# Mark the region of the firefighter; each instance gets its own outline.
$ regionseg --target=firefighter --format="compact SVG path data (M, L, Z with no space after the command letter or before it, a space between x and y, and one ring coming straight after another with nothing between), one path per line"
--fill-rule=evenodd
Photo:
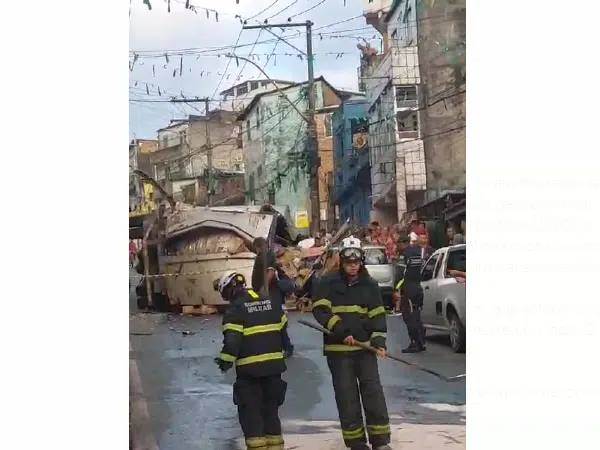
M253 289L246 289L244 276L234 271L228 271L214 282L214 287L230 305L223 319L223 346L220 356L214 360L223 373L235 365L237 377L233 387L233 402L237 406L240 425L244 434L247 449L258 450L284 450L284 443L279 416L279 408L284 402L287 386L280 376L286 369L283 351L283 335L287 326L287 318L279 308L275 308L270 299L260 297Z
M400 307L404 321L406 325L409 337L411 341L408 347L402 350L403 353L418 353L426 350L425 341L425 330L422 323L421 314L424 296L421 284L421 272L425 259L426 254L423 249L415 242L411 241L410 245L402 251L402 256L405 266L404 276L401 283L397 286L400 297Z
M367 434L373 450L390 450L390 426L386 403L378 372L377 355L353 345L355 341L368 342L377 349L377 354L381 357L386 357L386 314L377 282L369 276L364 265L364 253L359 239L351 236L342 240L340 247L340 271L324 276L316 283L313 294L313 315L320 324L330 330L333 334L324 336L324 351L331 374L344 441L347 447L353 450L369 450L367 443ZM366 431L361 408L361 400L365 412L366 420Z

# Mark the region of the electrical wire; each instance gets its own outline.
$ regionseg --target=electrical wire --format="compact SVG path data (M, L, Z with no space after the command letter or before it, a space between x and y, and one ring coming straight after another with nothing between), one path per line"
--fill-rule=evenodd
M328 0L321 0L319 3L301 12L294 15L290 16L288 20L290 20L314 9L322 4Z
M292 6L296 4L299 0L294 0L293 2L276 13L270 16L265 19L265 24L266 22L266 21L275 17L288 9Z
M231 59L229 59L226 66L225 70L219 82L216 87L216 88L211 97L214 97L218 91L220 86L221 86L222 82L226 75L228 69L231 63ZM234 49L238 47L237 46L241 37L243 31L243 27L241 27L238 36L234 45ZM206 114L208 114L208 111L206 111Z
M281 0L275 0L274 2L262 10L250 17L244 20L248 21L253 19L257 17L268 10L279 2Z

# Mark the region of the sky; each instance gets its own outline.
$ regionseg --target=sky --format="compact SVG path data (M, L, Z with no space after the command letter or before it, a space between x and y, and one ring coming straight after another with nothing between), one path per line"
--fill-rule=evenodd
M307 80L307 61L298 57L298 51L281 41L268 32L263 30L241 30L242 25L236 15L248 20L248 25L255 25L267 18L270 24L287 23L290 16L294 23L310 20L314 23L313 50L315 57L315 77L324 76L334 87L357 90L357 70L360 54L356 44L368 41L375 48L381 48L380 37L375 30L367 25L362 15L362 0L240 0L238 5L235 0L190 0L196 11L185 9L185 0L170 0L170 14L166 0L151 0L152 10L143 4L143 0L131 0L129 47L129 130L130 138L156 139L156 130L169 124L169 120L203 112L203 103L188 104L163 102L170 97L201 98L219 98L217 93L243 81L264 77L252 64L239 61L239 67L234 60L223 55L230 52L238 37L240 47L234 53L252 59L272 78L297 81ZM306 46L306 34L287 39L290 43L305 52ZM282 37L297 35L305 30L301 28L287 28ZM273 32L280 36L283 30L274 27ZM211 109L219 108L218 102L211 102ZM343 23L327 26L347 19L353 19ZM311 11L297 15L312 7ZM267 56L273 53L267 64ZM264 10L259 16L251 17Z

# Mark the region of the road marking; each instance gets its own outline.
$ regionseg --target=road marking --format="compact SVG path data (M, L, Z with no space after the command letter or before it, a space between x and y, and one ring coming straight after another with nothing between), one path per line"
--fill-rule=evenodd
M132 450L159 450L159 447L152 432L148 407L141 382L141 378L137 362L133 359L130 359L130 378L131 386L133 397L131 405L131 424L133 437L132 441ZM130 341L129 345L130 353L133 349Z

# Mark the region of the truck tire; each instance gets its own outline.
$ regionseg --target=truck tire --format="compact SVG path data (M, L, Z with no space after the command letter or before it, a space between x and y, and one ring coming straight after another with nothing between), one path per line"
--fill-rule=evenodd
M457 353L464 353L466 349L466 330L464 326L461 322L459 318L457 313L452 308L448 313L448 320L450 331L450 340L452 349Z

